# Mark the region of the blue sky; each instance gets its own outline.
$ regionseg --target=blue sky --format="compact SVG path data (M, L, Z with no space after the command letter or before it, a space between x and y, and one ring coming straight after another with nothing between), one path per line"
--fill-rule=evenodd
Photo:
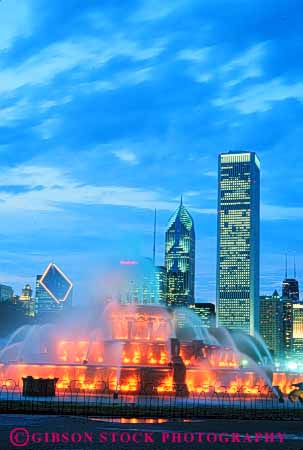
M109 265L114 265L121 259L150 255L152 250L153 209L158 208L157 263L162 263L165 225L183 193L184 202L194 217L197 237L197 299L207 301L215 299L216 211L217 154L230 150L252 150L258 153L262 165L261 190L262 212L261 239L261 292L268 293L279 287L283 273L283 253L296 254L299 279L303 267L301 231L303 219L301 146L303 135L302 118L303 108L302 55L303 43L301 29L303 12L300 1L256 0L196 0L89 1L1 0L0 5L0 192L1 282L11 284L18 290L53 260L69 274L76 284L75 298L85 302L86 287Z

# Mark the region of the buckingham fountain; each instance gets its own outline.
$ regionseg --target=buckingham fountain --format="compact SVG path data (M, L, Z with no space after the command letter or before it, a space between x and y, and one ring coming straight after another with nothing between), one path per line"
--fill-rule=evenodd
M232 333L222 328L202 328L196 326L194 313L187 312L185 332L177 328L173 311L164 306L140 305L121 305L115 302L108 302L99 313L100 317L91 322L79 320L67 323L36 325L22 327L13 334L0 352L0 382L8 389L13 385L21 386L23 378L30 377L37 379L57 379L57 392L69 390L107 394L168 395L187 396L193 394L207 394L213 392L233 394L240 393L244 396L267 396L274 392L273 386L278 386L284 394L290 393L292 383L297 381L295 377L290 377L283 373L274 373L270 356L262 341L240 333Z

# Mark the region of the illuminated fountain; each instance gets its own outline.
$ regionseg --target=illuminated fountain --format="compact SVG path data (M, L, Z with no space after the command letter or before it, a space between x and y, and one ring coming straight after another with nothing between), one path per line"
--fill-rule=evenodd
M185 397L191 393L226 392L231 394L240 392L244 395L268 395L272 381L271 371L264 367L269 363L266 353L256 341L248 337L244 339L242 334L233 335L223 329L200 329L194 326L189 312L189 326L185 337L176 327L172 311L161 306L120 305L114 302L109 302L100 313L101 320L93 323L73 322L66 324L25 326L15 332L0 353L0 380L9 388L12 379L20 385L23 377L32 376L36 378L59 378L57 389L63 391L84 389L93 393L106 394L116 392L139 394L175 394ZM282 379L273 384L283 384L283 391L287 391L286 381Z

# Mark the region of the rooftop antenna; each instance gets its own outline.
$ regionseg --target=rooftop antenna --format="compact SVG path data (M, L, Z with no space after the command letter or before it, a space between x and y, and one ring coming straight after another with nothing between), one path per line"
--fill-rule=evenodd
M153 242L153 264L155 267L155 261L156 245L156 226L157 222L156 224L157 218L157 211L155 208L154 213L154 225Z
M285 279L287 279L287 275L288 269L287 271L288 267L287 254L285 254Z
M181 194L180 202L180 206L184 205L183 204L183 195Z
M296 258L294 254L294 279L296 279Z

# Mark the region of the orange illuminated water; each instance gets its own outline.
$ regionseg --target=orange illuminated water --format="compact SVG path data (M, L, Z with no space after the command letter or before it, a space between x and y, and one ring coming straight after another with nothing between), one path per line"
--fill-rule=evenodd
M62 330L48 339L42 336L39 351L32 360L17 358L18 353L10 355L10 359L4 364L0 364L0 383L7 389L13 389L17 386L22 387L22 377L32 376L36 378L58 378L57 389L61 391L83 390L93 393L109 393L117 391L132 394L167 394L176 392L176 383L180 383L176 374L184 365L186 372L183 380L189 394L207 395L214 392L228 394L240 393L247 396L268 395L269 387L260 373L249 368L245 370L239 367L239 357L233 349L212 345L205 345L202 341L173 339L173 327L170 314L161 307L120 307L114 306L108 308L106 317L107 333L101 331L92 338L88 335L76 336ZM272 385L278 385L283 393L289 393L292 389L291 384L303 380L298 376L275 372ZM179 341L174 344L177 350L173 350L172 341Z

